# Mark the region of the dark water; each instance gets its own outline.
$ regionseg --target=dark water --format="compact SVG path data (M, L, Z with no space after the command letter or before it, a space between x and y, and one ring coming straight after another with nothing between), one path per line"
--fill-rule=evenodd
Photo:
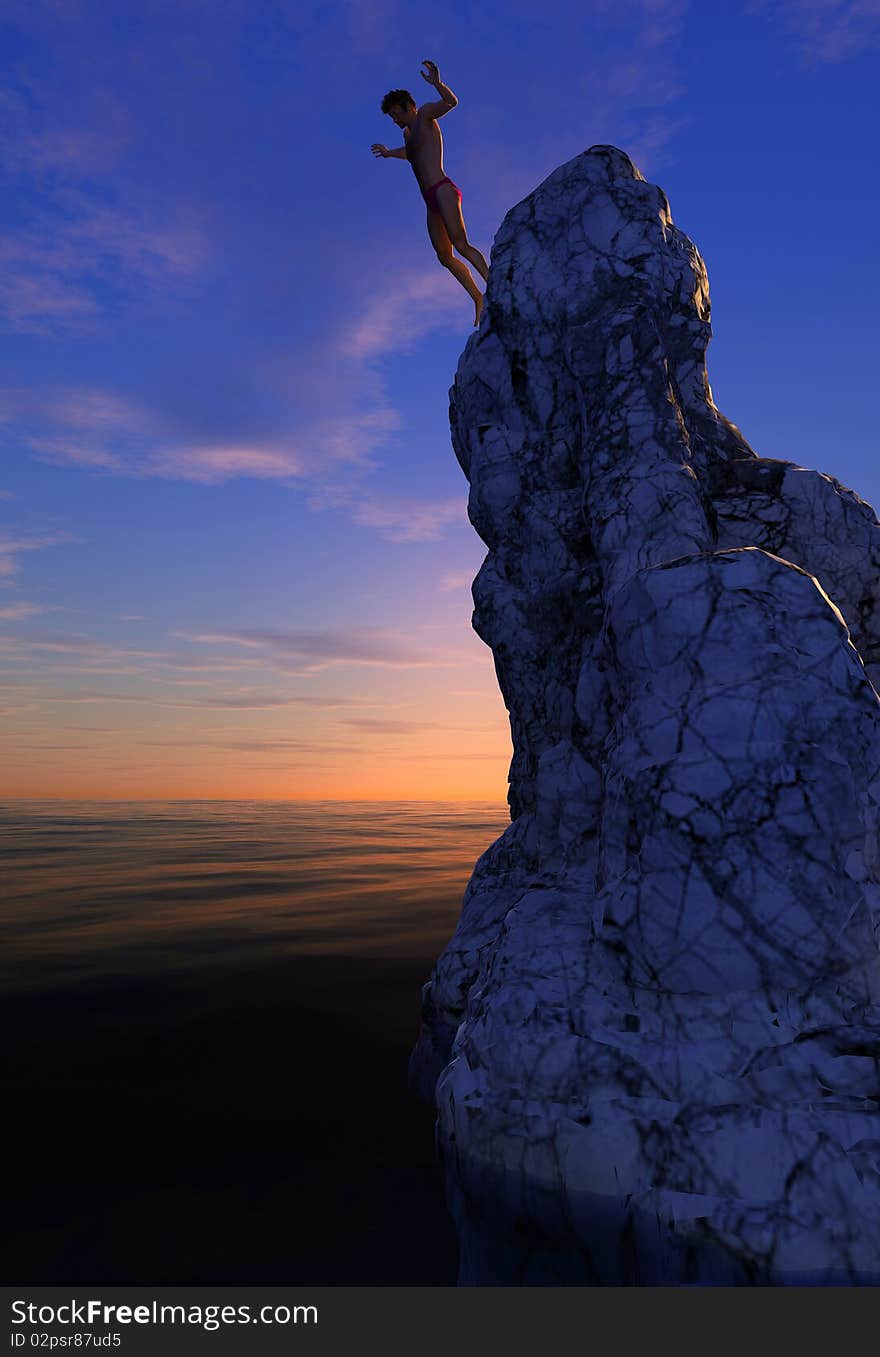
M405 1066L418 1029L420 987L455 925L464 888L476 858L508 824L507 807L493 804L176 802L108 803L0 801L0 845L6 1124L14 1144L7 1150L3 1273L9 1284L453 1284L456 1247L433 1150L433 1111L410 1097Z

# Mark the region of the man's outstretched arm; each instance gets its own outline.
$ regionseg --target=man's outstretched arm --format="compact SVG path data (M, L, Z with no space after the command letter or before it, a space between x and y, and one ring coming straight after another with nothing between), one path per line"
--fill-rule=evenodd
M392 150L381 144L374 144L371 148L374 154L379 157L386 158L395 158L406 159L406 145Z

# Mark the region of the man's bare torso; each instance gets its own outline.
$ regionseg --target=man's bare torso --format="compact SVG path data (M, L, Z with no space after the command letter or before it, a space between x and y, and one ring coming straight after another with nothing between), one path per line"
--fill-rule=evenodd
M431 117L424 117L419 113L412 128L404 130L407 158L411 164L420 188L427 189L444 177L443 160L443 141L438 121Z

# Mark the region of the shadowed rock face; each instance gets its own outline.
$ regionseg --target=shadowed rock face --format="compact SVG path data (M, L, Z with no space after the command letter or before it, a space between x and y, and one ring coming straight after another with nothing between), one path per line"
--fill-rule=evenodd
M486 311L462 356L451 393L452 444L470 483L469 517L490 550L474 583L474 628L491 648L512 727L511 825L477 862L456 931L424 990L423 1027L410 1067L414 1085L437 1102L438 1138L466 1284L880 1282L880 997L878 853L880 702L870 677L880 674L880 526L871 507L831 477L757 455L713 403L704 363L710 333L707 273L695 247L672 222L666 198L614 147L595 147L561 167L507 215L494 242Z

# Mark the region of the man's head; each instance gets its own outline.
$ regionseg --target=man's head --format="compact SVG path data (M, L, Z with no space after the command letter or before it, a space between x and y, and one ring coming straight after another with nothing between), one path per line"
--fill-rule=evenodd
M389 91L382 100L381 111L391 117L398 127L409 126L413 120L417 110L417 106L413 97L407 90L399 89Z

